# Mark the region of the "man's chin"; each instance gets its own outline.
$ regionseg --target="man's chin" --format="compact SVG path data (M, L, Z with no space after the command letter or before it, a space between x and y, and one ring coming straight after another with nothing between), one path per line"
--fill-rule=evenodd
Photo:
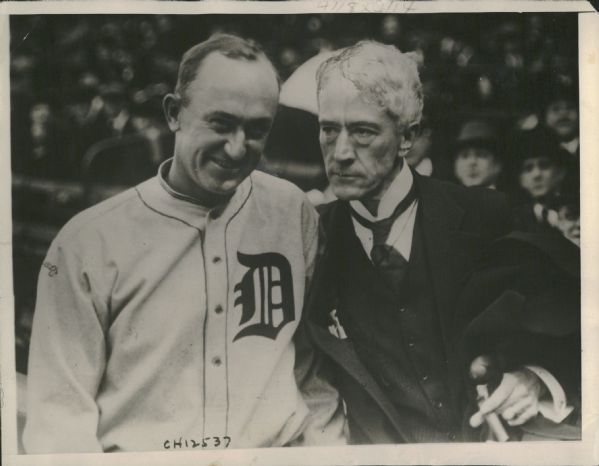
M348 186L341 186L331 185L332 193L339 199L345 201L358 200L362 198L367 194L366 190L354 187Z
M197 180L199 186L203 186L205 190L215 195L226 196L232 194L245 179L247 176L242 177L241 175L233 177L229 176L216 176L212 175L208 181L205 177L204 180Z

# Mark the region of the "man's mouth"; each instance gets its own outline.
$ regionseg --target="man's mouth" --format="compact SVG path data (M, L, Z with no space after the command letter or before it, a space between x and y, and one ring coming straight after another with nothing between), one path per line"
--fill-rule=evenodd
M354 178L359 177L359 175L350 173L337 172L333 172L332 175L341 178Z
M561 119L557 121L557 125L573 125L574 123L572 120L568 119Z
M239 169L242 165L241 163L228 160L220 158L211 158L210 160L216 165L221 168L227 170L232 170Z

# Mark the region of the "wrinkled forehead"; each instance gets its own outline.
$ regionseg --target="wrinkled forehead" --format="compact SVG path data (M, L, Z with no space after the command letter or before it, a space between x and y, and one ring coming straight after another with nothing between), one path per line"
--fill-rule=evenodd
M346 92L348 96L358 94L360 98L364 103L374 105L384 111L390 111L395 92L383 70L380 66L368 70L368 60L358 58L354 61L348 61L334 64L328 67L323 72L320 78L318 88L318 102L320 103L327 94L336 94Z

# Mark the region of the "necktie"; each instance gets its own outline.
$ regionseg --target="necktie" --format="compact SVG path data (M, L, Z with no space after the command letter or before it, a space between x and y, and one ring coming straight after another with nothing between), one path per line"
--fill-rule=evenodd
M395 221L416 199L416 192L413 184L411 189L394 210L391 216L380 221L372 222L361 216L352 209L352 216L362 225L372 231L373 235L373 246L370 255L375 268L386 282L395 292L399 292L406 276L408 268L408 263L404 257L391 245L386 244L386 240Z

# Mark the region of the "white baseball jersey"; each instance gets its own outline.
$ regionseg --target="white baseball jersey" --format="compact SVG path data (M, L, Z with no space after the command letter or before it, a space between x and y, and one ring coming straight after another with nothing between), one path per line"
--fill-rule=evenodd
M297 381L298 368L313 361L309 351L306 361L297 361L293 338L301 318L305 284L317 250L317 216L302 193L291 184L256 171L241 184L224 209L210 211L169 189L162 174L79 214L63 228L51 246L40 273L29 360L27 420L23 442L28 453L161 450L165 449L279 446L302 441L327 444L343 442L343 421L336 392L324 381ZM301 384L307 382L317 402L302 396ZM308 406L318 407L311 414Z

